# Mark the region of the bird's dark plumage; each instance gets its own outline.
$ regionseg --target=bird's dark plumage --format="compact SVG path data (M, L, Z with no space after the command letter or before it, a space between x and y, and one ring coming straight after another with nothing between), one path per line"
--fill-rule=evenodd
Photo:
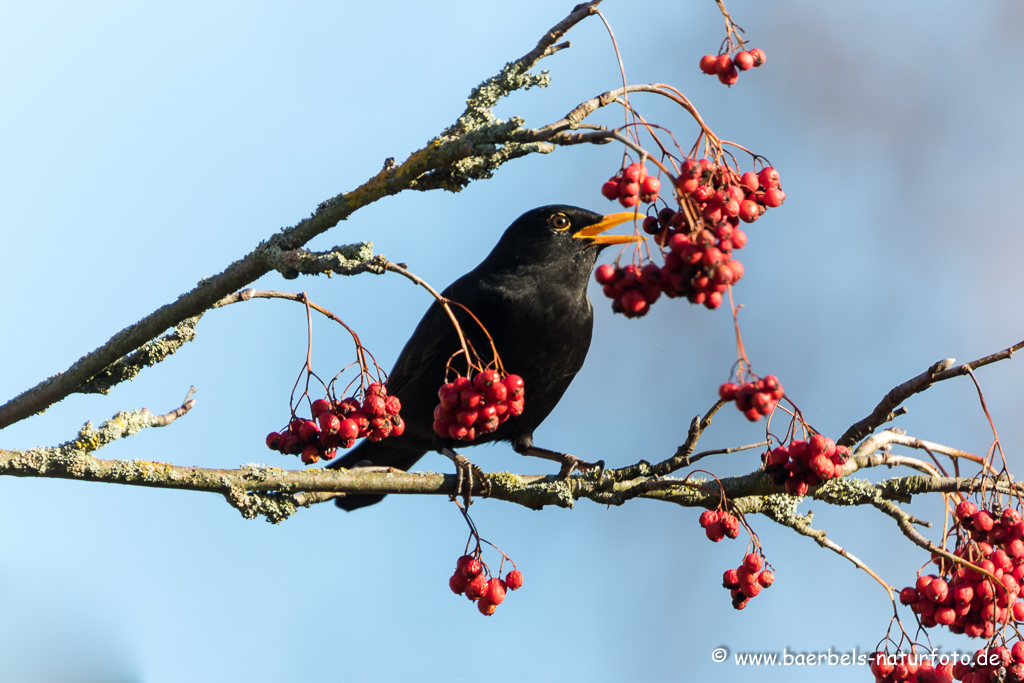
M437 436L432 429L434 407L438 404L438 390L445 381L446 362L461 348L458 336L445 310L436 301L431 305L401 352L387 382L388 393L401 399L406 429L400 437L389 437L377 442L365 441L329 467L350 468L366 460L374 466L391 466L406 471L428 451L502 440L511 442L517 453L531 450L534 431L552 411L583 364L591 341L594 313L586 291L599 251L609 244L620 244L637 238L600 235L607 228L627 220L633 214L615 214L606 217L577 207L554 205L534 209L520 216L505 232L489 255L474 269L443 290L443 296L466 307L476 315L490 333L506 371L524 378L526 395L523 413L502 423L495 432L480 436L469 444ZM468 340L486 361L491 360L490 344L475 322L457 306L452 307ZM382 495L352 494L337 498L336 505L349 511L379 502ZM451 361L454 370L465 373L466 361L460 356Z

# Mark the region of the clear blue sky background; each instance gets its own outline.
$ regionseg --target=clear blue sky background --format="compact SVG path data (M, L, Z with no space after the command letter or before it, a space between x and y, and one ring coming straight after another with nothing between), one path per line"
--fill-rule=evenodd
M455 506L442 499L396 498L350 516L324 504L278 526L248 521L215 496L58 481L0 479L0 680L18 682L597 680L870 680L867 670L837 667L741 669L711 662L710 650L816 652L872 649L885 632L890 609L884 591L849 563L763 518L751 519L777 572L777 583L742 612L733 611L719 577L743 555L742 542L708 543L692 510L643 501L610 510L591 504L540 513L485 500L472 508L479 527L518 561L527 584L487 620L445 585L467 535ZM534 1L514 5L451 3L6 3L0 10L0 222L4 248L0 396L4 401L67 366L124 327L240 257L281 226L295 224L325 198L363 183L390 155L400 160L455 119L470 88L531 47L573 5ZM713 2L608 3L603 7L615 28L631 82L664 81L683 89L718 133L766 155L781 171L788 202L749 230L745 278L738 288L746 344L757 371L777 374L816 427L835 436L865 414L888 389L947 356L969 361L1021 340L1021 61L1017 55L1024 19L1021 3L733 2L728 6L769 61L730 90L696 71L697 59L718 47L723 25ZM254 461L291 465L262 446L265 433L281 424L305 348L304 313L292 303L257 301L206 316L195 344L106 397L74 397L0 434L3 448L56 444L123 409L170 410L194 384L199 405L186 419L108 447L101 455L227 468ZM537 436L540 443L617 465L666 457L682 441L687 421L710 405L735 356L729 315L664 300L642 321L614 316L596 288L596 336L585 370ZM609 210L597 190L618 165L620 149L608 146L518 160L459 194L407 193L364 209L311 246L318 248L365 239L440 287L478 263L508 223L526 209L556 201ZM274 274L258 286L307 291L355 327L383 365L389 368L429 298L398 276L283 281ZM614 56L600 21L590 19L571 33L573 48L544 61L554 87L517 94L499 108L540 126L619 82ZM904 541L891 522L868 510L831 509L811 501L815 523L897 586L907 584L927 557ZM958 379L913 399L899 424L913 435L983 453L991 439L972 386ZM978 372L1012 466L1021 465L1021 360ZM708 448L757 440L760 429L729 409L705 437ZM552 469L496 445L467 452L486 469L544 473ZM327 375L352 360L346 337L321 323L314 360ZM679 112L637 97L638 108L689 142L696 130ZM756 452L703 463L722 476L752 470ZM947 649L977 645L938 631L933 642ZM911 506L919 515L938 518L933 500ZM429 455L424 468L447 468L446 460Z

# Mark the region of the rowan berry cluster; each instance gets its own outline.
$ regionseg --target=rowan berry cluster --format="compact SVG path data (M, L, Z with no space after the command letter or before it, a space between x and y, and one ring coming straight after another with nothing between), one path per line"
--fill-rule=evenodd
M896 655L889 655L884 652L876 652L870 658L869 666L876 679L876 683L951 683L954 673L961 664L955 664L951 661L943 661L933 662L931 658L914 654L900 653Z
M844 446L837 446L833 440L816 433L808 441L798 440L791 441L788 447L780 446L761 455L765 471L772 479L775 486L784 485L787 493L794 495L806 495L810 486L835 478L843 476L845 463L850 458L850 451Z
M1024 621L1024 601L1018 599L1024 582L1024 523L1018 510L1007 508L1000 511L979 510L971 501L961 501L953 514L970 539L954 550L953 554L971 564L954 564L937 555L932 559L941 569L940 574L919 575L914 586L904 588L899 595L901 603L909 606L918 616L923 627L947 626L951 632L976 637L991 638L1005 623Z
M621 170L604 184L601 189L602 195L611 200L618 199L620 204L627 208L635 207L639 202L652 203L657 199L661 186L661 182L657 177L649 175L645 165L638 163L632 163Z
M471 601L476 601L479 611L486 616L492 615L505 598L507 590L516 590L523 585L523 577L520 571L514 569L507 574L504 580L496 577L488 578L490 573L487 566L479 559L471 555L464 555L458 559L455 571L449 580L449 587L456 595L463 594Z
M509 418L520 415L524 408L524 382L520 376L512 374L505 375L497 370L485 369L471 377L460 376L440 388L438 394L440 401L434 412L433 431L440 436L468 442L494 431Z
M736 407L749 420L753 422L759 421L761 417L770 414L784 395L784 390L778 378L773 375L768 375L761 379L739 385L732 382L723 383L719 388L718 395L723 401L735 401Z
M603 286L603 293L612 299L612 311L624 314L628 318L644 316L650 309L650 305L659 298L662 291L662 270L652 262L641 268L631 264L624 267L604 263L595 270L595 280Z
M688 159L680 166L680 173L676 180L676 186L681 193L694 201L706 225L716 226L726 219L737 218L747 223L754 223L767 209L781 206L786 197L781 188L780 175L774 167L766 166L757 173L750 171L740 174L725 163L719 164L705 158L700 160Z
M272 432L266 436L266 444L270 449L289 455L299 455L304 464L314 464L321 459L330 460L335 456L337 448L350 448L356 439L365 437L372 441L378 441L389 436L400 436L405 430L404 420L399 414L401 403L397 397L388 395L385 386L377 381L366 386L362 402L354 396L340 400L320 399L312 402L313 421L294 417L282 432Z
M699 523L704 529L709 540L717 542L726 537L733 539L737 538L739 534L740 523L738 519L728 511L717 511L707 510L702 512L699 518Z
M746 71L752 68L760 67L766 60L765 51L759 48L751 50L741 50L731 57L727 54L714 55L710 54L704 55L699 62L699 69L707 75L716 75L721 83L731 86L737 82L740 71Z
M770 587L774 581L774 573L769 569L762 569L763 563L761 556L754 553L748 553L738 568L726 570L723 575L723 587L731 591L732 603L734 608L738 610L744 609L751 598L756 597L762 589Z
M702 304L711 310L720 307L728 287L742 279L745 270L741 262L733 257L733 251L744 248L748 237L739 222L753 223L769 208L780 206L785 199L777 170L767 166L757 173L750 171L740 174L724 163L718 164L708 159L688 159L680 166L680 175L676 179L678 210L666 207L655 216L646 216L642 230L654 236L662 251L664 265L659 267L651 262L643 266L600 266L594 276L604 288L604 294L613 300L613 310L629 317L643 316L662 293L671 298L686 296L692 304ZM606 197L618 197L615 182L615 177L601 188Z

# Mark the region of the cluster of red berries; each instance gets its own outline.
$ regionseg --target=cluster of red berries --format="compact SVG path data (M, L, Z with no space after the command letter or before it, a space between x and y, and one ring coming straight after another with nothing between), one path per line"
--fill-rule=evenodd
M910 606L925 627L947 626L951 632L976 637L991 638L1000 626L1010 621L1024 621L1024 600L1018 599L1024 578L1024 521L1016 510L1007 507L1001 513L979 510L971 501L962 501L956 506L955 517L973 540L955 549L953 554L968 561L971 565L957 565L947 569L948 562L936 555L933 559L943 570L940 575L931 574L918 577L914 586L904 588L900 593L900 603ZM995 582L979 569L996 577Z
M289 455L299 455L304 464L314 464L321 458L329 461L335 456L337 448L350 448L357 438L365 437L375 442L390 436L399 436L405 431L405 424L399 413L402 405L397 397L388 395L385 385L375 382L367 385L362 403L355 397L349 397L339 401L320 399L312 402L312 411L316 421L293 418L287 427L280 432L272 432L266 436L266 444L271 449Z
M682 164L676 185L681 192L695 202L705 223L710 226L718 226L723 219L738 218L747 223L755 222L767 209L781 206L785 199L785 194L781 187L780 175L774 167L766 166L757 173L750 171L739 174L726 164L717 164L705 158L699 160L690 158Z
M768 166L755 174L752 170L739 175L726 164L717 164L708 159L687 159L682 165L676 182L681 209L664 208L655 216L646 216L642 230L654 236L663 253L664 265L660 267L652 263L640 267L603 265L596 270L595 277L613 303L613 310L629 317L643 316L662 292L669 298L686 296L692 304L702 304L711 310L720 307L728 287L742 279L745 270L741 262L733 258L733 251L744 248L748 236L739 226L741 221L749 223L755 221L769 208L780 206L785 199L777 170ZM601 189L607 197L615 187L614 178Z
M951 683L958 666L971 666L958 662L940 660L933 663L931 656L920 656L915 653L900 653L896 655L890 655L884 652L876 652L870 658L869 668L876 678L876 683Z
M784 485L787 493L794 495L805 495L811 486L833 478L843 477L845 463L850 457L849 449L844 446L837 446L833 440L816 433L808 441L798 440L791 441L788 447L780 446L761 455L765 471L772 479L775 486Z
M707 510L701 513L698 521L702 528L704 528L708 539L714 542L718 542L725 537L732 539L738 538L740 525L738 519L728 511L717 511Z
M870 657L870 668L878 683L951 683L954 679L966 683L989 683L995 681L1024 681L1024 642L1017 640L1010 649L1002 645L977 650L969 662L967 658L950 660L941 656L936 662L931 657L904 653L893 656L880 651ZM1001 668L1006 670L1005 677L1000 677Z
M766 59L766 54L762 49L756 48L749 51L743 49L731 57L727 54L715 55L707 54L700 59L699 67L702 72L709 75L717 75L721 83L731 86L738 81L739 73L763 65Z
M473 555L464 555L458 559L455 571L449 580L449 587L456 595L463 594L472 601L476 601L479 611L489 617L503 601L508 590L516 590L523 585L523 577L520 571L514 569L507 574L504 580L496 577L488 579L485 565Z
M612 300L612 311L623 314L628 318L644 316L650 309L650 305L659 298L662 291L663 271L656 264L649 263L642 268L631 264L623 267L617 265L603 264L595 270L595 280L603 286L603 293Z
M784 395L784 390L778 378L772 374L761 379L741 385L731 382L724 383L719 387L718 394L723 401L735 401L736 407L749 420L753 422L759 421L762 417L771 413Z
M635 207L639 202L652 203L657 199L661 186L661 182L657 177L649 175L645 166L639 163L632 163L624 168L604 184L601 189L601 194L610 200L618 199L621 205L627 208Z
M440 387L438 394L440 402L434 411L433 431L440 436L466 442L472 441L479 436L493 432L510 417L520 416L524 408L524 382L520 376L512 374L504 375L495 369L487 369L475 374L472 379L462 376Z
M762 589L770 587L774 581L774 573L769 569L762 569L763 563L761 557L754 553L748 553L738 568L726 570L723 575L723 587L731 591L732 603L734 608L738 610L744 609L751 598L756 597Z

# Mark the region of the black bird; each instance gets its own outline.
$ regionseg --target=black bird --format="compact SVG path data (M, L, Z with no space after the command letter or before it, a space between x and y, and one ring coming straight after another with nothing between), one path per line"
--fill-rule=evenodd
M594 312L586 289L599 252L609 245L639 241L641 237L602 235L605 230L634 218L633 212L603 216L581 208L555 204L528 211L511 224L489 255L478 266L443 290L443 296L468 308L489 332L506 371L523 377L526 391L523 413L502 423L495 432L479 436L469 444L437 436L432 429L433 413L449 360L462 346L449 316L437 301L431 305L401 352L387 380L387 392L400 398L406 427L403 435L374 442L367 440L328 467L381 466L407 470L429 451L440 451L451 457L460 446L496 441L509 441L516 452L561 461L564 476L577 466L591 466L565 454L533 446L533 432L552 411L583 364L591 342ZM457 306L452 306L467 339L487 362L491 345L476 323ZM348 511L378 503L384 495L348 494L335 499L338 506ZM453 369L465 373L466 361L460 356L451 361Z

